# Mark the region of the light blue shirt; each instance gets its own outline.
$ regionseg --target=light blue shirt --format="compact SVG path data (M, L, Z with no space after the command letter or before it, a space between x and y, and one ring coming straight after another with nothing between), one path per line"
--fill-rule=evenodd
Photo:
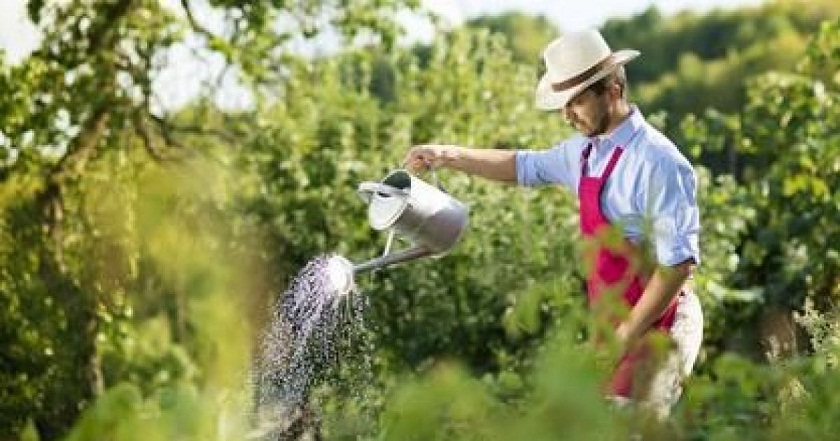
M637 108L633 107L631 115L608 135L592 138L579 135L563 141L548 150L538 151L521 150L516 153L516 170L518 184L525 186L559 184L577 193L581 172L581 154L591 140L593 146L588 162L588 176L601 176L616 146L622 146L624 151L606 184L602 196L601 207L610 223L621 225L627 238L637 244L644 242L646 231L652 232L656 258L660 264L672 266L689 259L700 262L698 239L700 229L699 214L696 198L696 177L692 166L671 141L647 122Z

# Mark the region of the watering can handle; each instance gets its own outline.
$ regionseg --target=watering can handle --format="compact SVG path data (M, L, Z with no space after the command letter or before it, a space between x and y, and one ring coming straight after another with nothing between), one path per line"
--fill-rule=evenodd
M407 192L404 190L378 182L363 182L360 183L357 191L364 200L369 201L374 193L383 194L387 196L407 196Z
M442 186L438 177L437 173L436 168L434 165L430 165L429 169L432 177L432 179L434 186L443 191L445 191Z
M436 167L434 165L430 165L429 168L432 178L432 182L433 184L436 188L444 193L449 194L449 192L445 189L441 183L440 179L439 179L436 171Z
M437 174L437 168L433 162L429 161L425 161L425 165L427 169L431 174L432 179L432 183L435 187L444 192L448 193L441 184ZM408 163L408 159L402 163L401 167L405 168Z

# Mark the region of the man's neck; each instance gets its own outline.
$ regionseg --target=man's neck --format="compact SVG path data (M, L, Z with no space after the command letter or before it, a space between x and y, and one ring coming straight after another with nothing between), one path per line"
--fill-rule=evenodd
M609 117L610 122L604 134L605 136L609 136L614 130L630 116L632 109L630 105L624 100L620 100L615 106Z

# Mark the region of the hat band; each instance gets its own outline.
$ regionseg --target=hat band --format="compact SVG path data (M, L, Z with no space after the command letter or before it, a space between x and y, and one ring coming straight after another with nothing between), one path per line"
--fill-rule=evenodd
M551 86L554 92L561 92L580 85L597 72L605 68L613 67L616 63L612 53L605 58L583 72L569 79L556 83L552 83Z

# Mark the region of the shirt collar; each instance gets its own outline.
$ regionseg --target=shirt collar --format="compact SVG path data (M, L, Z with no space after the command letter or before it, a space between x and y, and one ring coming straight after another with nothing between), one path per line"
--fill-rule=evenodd
M642 126L644 122L644 117L635 105L631 105L630 114L611 132L605 135L597 136L592 139L593 143L598 146L607 146L611 147L616 145L620 145L626 150L627 144Z

